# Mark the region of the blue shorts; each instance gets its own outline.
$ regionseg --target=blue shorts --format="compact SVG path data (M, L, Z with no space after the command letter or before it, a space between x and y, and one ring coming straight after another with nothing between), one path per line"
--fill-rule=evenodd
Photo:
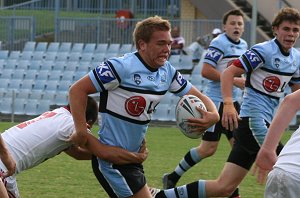
M140 190L146 185L146 179L144 175L143 166L142 164L137 164L117 165L101 160L93 155L92 160L92 167L95 175L99 182L110 197L114 198L115 197L128 197L132 196Z

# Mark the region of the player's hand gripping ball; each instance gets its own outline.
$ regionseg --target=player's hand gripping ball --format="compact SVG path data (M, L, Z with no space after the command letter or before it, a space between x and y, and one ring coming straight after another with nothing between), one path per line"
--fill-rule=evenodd
M178 102L176 108L176 123L181 132L186 136L190 138L195 139L200 138L204 132L202 133L197 132L193 132L190 130L194 128L195 127L187 125L187 120L190 118L202 118L202 117L201 113L195 108L198 106L204 110L207 111L206 107L202 101L197 97L193 95L184 95Z

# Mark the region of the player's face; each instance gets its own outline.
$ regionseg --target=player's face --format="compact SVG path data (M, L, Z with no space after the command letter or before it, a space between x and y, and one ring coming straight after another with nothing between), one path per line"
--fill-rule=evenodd
M139 51L143 59L150 67L154 68L158 68L164 65L168 58L170 54L171 45L172 41L171 35L169 31L157 31L153 33L151 38L149 42L147 43L143 41L140 42L140 51Z
M223 27L228 37L237 42L240 38L242 35L244 31L244 21L242 16L233 15L229 15L226 22Z
M287 21L283 21L278 27L274 27L274 29L273 29L277 39L281 45L284 51L288 52L295 44L298 38L299 38L300 26L300 25Z

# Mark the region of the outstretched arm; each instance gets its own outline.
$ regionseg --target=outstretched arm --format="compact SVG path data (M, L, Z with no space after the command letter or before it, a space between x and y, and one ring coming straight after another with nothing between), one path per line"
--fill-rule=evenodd
M258 154L255 162L256 166L253 171L253 174L257 174L257 181L260 183L264 183L267 173L271 170L277 159L276 149L279 142L285 130L288 126L293 117L300 108L300 104L299 100L300 94L300 90L286 96L280 105L278 110L269 128L269 130L263 143Z
M141 147L140 151L138 153L132 152L130 152L124 149L118 147L106 145L101 143L96 137L89 133L87 135L87 142L84 148L79 147L75 145L71 146L69 149L65 150L65 154L66 153L70 156L78 160L87 160L91 159L92 154L106 161L108 161L114 164L120 164L118 165L136 163L141 163L147 159L148 153L145 143L142 144Z

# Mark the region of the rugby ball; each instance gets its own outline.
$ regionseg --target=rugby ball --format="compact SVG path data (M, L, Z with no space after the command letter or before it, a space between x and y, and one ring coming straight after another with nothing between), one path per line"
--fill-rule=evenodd
M182 97L181 97L177 104L176 109L175 116L176 114L176 122L177 126L184 135L190 138L195 139L200 138L205 131L202 133L198 133L190 131L195 127L187 125L187 120L190 118L200 118L202 117L201 113L195 108L198 106L204 110L207 111L205 104L197 97L193 95L186 95Z

